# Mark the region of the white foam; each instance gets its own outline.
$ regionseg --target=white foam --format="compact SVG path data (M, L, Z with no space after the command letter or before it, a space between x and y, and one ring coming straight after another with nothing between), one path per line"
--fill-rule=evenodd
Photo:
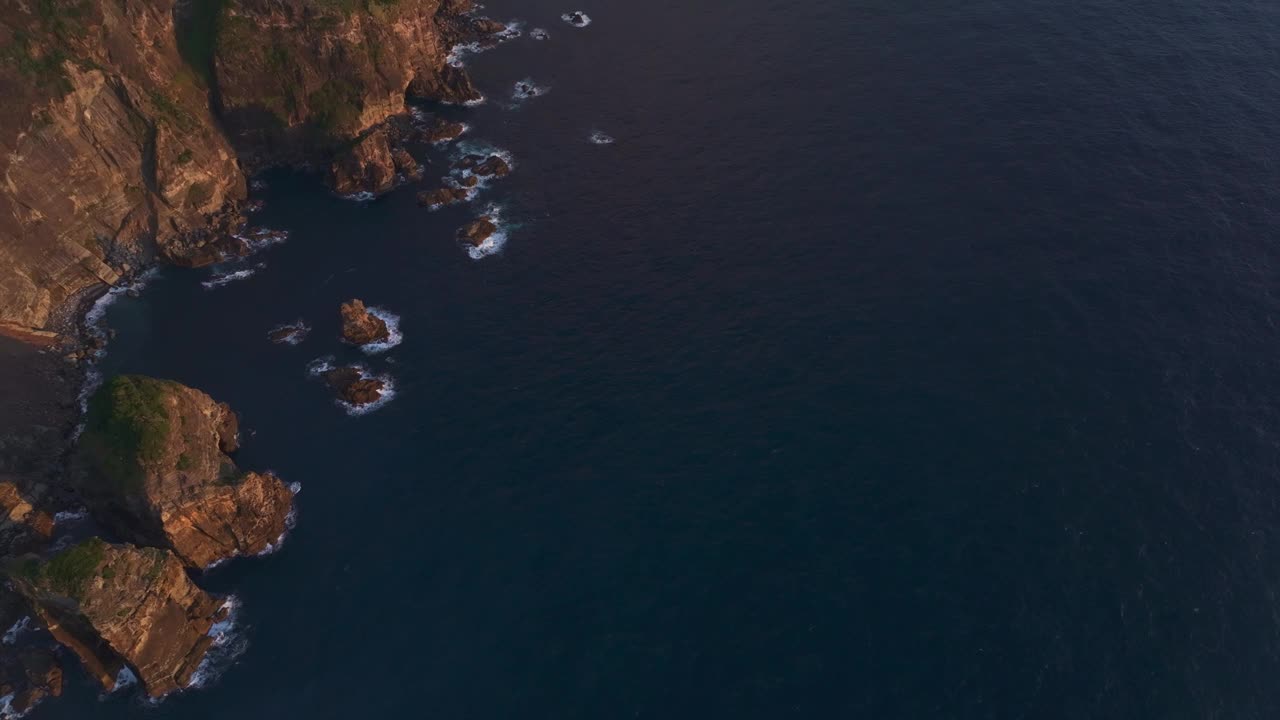
M500 253L508 240L508 236L503 219L503 207L496 205L489 205L482 213L493 221L497 228L493 234L478 246L467 245L468 254L474 260L481 260L486 257Z
M496 156L502 159L513 173L517 166L515 159L511 152L480 140L459 142L455 147L455 151L451 159L451 165L467 155L475 155L486 159L491 156ZM476 175L472 170L453 168L450 173L456 178L463 179L474 177L477 181L476 185L469 187L467 201L473 200L481 189L486 189L496 177ZM453 180L454 187L467 187L458 182Z
M367 354L380 354L395 347L403 341L403 335L400 330L400 317L380 307L370 306L366 309L370 315L380 319L386 324L389 336L386 340L367 344L360 346L361 350Z
M263 227L255 229L247 235L233 235L233 237L241 242L251 254L258 252L268 247L286 242L290 236L290 230L276 230Z
M335 397L335 404L346 411L349 416L362 416L380 408L389 403L395 396L395 387L392 377L388 374L374 374L364 365L358 363L349 365L360 373L360 379L376 379L384 382L379 399L375 402L363 405L355 405ZM307 367L308 376L317 378L336 368L334 356L330 355L312 360Z
M291 330L292 332L277 342L290 345L298 345L306 339L311 331L311 327L306 324L303 320L299 319L293 323L280 325L272 329L267 333L269 337L280 331Z
M138 678L128 666L124 666L118 672L113 686L109 692L113 693L138 684Z
M225 611L224 619L213 624L207 634L213 641L205 656L191 677L188 688L205 688L215 682L221 675L248 647L248 640L238 627L239 601L235 595L228 595L221 609Z
M255 179L250 182L249 186L251 190L258 191L266 190L268 187L267 181L260 179Z
M544 95L552 89L547 86L538 86L530 77L515 83L512 96L513 101L518 104L526 100Z
M546 29L540 28L535 28L530 31L530 37L536 40L544 40L549 39L550 33Z
M212 271L212 275L209 280L201 282L201 286L206 290L210 290L251 277L266 267L265 263L258 263L253 266L236 270L225 269L221 270L216 269Z
M590 142L597 145L607 145L612 144L616 141L613 137L601 131L594 131L589 138Z
M375 194L368 191L362 191L345 195L340 195L339 197L345 200L360 202L367 202L376 198Z
M574 27L583 28L591 24L592 20L584 11L576 11L560 15L562 20ZM579 16L580 20L575 21L575 16Z
M508 41L518 38L522 35L523 22L511 21L505 24L504 30L489 36L493 43L482 41L475 41L467 43L460 43L452 47L446 57L446 61L449 65L460 68L465 66L465 58L469 55L479 54Z
M12 707L12 703L15 698L15 693L8 693L0 697L0 720L15 720L24 716L27 713L19 713Z
M31 628L32 618L29 616L24 616L15 622L4 634L2 640L3 644L8 645L14 645L19 637L24 633Z
M376 379L384 382L379 399L372 403L361 405L354 405L340 399L336 399L336 404L344 409L348 415L355 417L366 415L387 405L396 395L394 383L390 375L386 374L376 375L369 374L364 368L361 368L361 379Z
M55 513L53 517L55 525L68 524L72 524L80 522L88 518L89 514L87 510L82 508L74 511L60 511Z

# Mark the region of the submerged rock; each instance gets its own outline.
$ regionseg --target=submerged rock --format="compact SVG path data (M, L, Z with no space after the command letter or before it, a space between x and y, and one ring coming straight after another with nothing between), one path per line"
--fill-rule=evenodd
M431 125L426 126L420 130L420 136L424 142L435 143L442 143L452 141L463 135L467 131L467 126L460 122L451 122L437 117Z
M361 406L374 403L381 399L386 385L384 380L374 377L367 377L360 368L348 366L329 370L323 374L323 378L327 385L336 392L342 400L354 406Z
M470 193L465 188L444 187L437 189L418 193L418 201L419 205L432 208L437 208L466 201Z
M25 598L55 638L79 656L89 674L109 690L114 689L118 673L126 668L135 673L147 694L156 698L187 685L213 641L208 633L221 614L222 602L192 584L180 559L167 550L110 544L92 537L46 560L31 556L9 561L4 571L16 590ZM55 678L60 685L60 673L46 667L38 672L51 685Z
M460 239L469 244L476 247L480 246L494 234L497 230L497 226L492 219L486 216L483 216L460 229L458 234Z
M468 171L476 176L485 177L495 177L499 178L507 176L511 171L511 167L505 159L498 155L483 156L474 154L466 154L452 165L453 170Z
M390 331L385 321L371 313L360 299L354 299L340 306L343 339L352 344L361 345L384 341L390 338Z
M201 568L234 556L260 554L284 534L292 502L292 493L275 475L241 471L227 454L238 448L238 420L230 408L201 392L175 382L139 376L118 376L107 381L90 400L85 429L81 438L76 476L92 515L118 535L141 544L170 548L188 567Z
M300 343L309 335L310 327L300 320L292 324L283 325L273 329L268 333L268 337L273 343L295 345Z

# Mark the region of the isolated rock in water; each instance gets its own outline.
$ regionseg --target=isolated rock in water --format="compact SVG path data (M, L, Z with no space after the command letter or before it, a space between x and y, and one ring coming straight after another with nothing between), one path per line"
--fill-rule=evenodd
M496 224L488 216L483 216L459 230L459 238L470 245L478 247L491 237L497 230Z
M342 336L347 342L357 345L363 345L388 340L390 333L385 321L370 313L362 301L357 298L341 305L340 312L342 323Z
M240 471L228 455L238 447L238 420L230 408L201 392L174 382L139 376L117 376L105 383L90 400L85 429L81 439L75 475L93 516L120 536L141 544L170 548L186 565L200 569L232 556L259 554L284 535L293 493L274 475Z
M10 560L4 570L16 590L24 596L54 637L80 657L90 675L98 679L105 689L113 689L118 672L126 667L134 671L147 694L155 698L186 686L212 643L209 630L220 617L222 602L192 584L181 561L167 550L110 544L93 537L47 560L31 556Z
M584 11L574 11L561 16L564 21L576 27L586 27L591 21Z
M343 401L355 406L359 406L371 404L381 399L385 384L384 380L365 376L361 369L354 367L342 367L325 372L323 378L330 388L334 390Z
M57 697L62 693L63 676L62 669L52 649L47 647L23 646L0 653L0 697L10 697L10 709L18 715L24 714L44 698L50 696Z
M487 17L477 17L472 20L471 25L472 31L480 34L493 35L506 31L507 27L505 24Z
M295 345L301 342L309 335L310 329L303 321L300 320L292 324L283 325L271 330L268 334L268 338L273 342L279 344L284 344Z
M422 129L420 135L423 141L431 143L441 143L455 140L466 132L467 126L460 122L450 122L437 117L432 124Z
M422 170L420 164L402 147L396 146L391 149L391 155L393 159L396 170L406 178L412 181L417 181L422 179Z
M493 155L475 167L472 171L475 175L487 177L489 176L501 178L507 176L511 171L510 165L501 157L497 155Z
M348 195L363 192L378 194L391 190L396 184L397 166L385 128L378 128L365 136L349 148L339 154L331 163L329 177L331 187L339 194Z
M488 177L504 177L511 173L511 168L507 161L498 155L483 156L474 154L466 154L453 164L452 168L456 170L469 171L477 176Z
M479 181L477 177L473 175L467 175L455 180L461 187L472 188L478 185Z
M434 190L418 193L418 201L419 205L432 208L436 208L465 201L469 194L467 190L462 188L445 187Z

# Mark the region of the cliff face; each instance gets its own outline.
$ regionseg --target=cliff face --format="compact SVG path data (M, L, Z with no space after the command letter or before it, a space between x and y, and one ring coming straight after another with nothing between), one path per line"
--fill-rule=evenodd
M200 569L232 556L259 554L284 535L293 493L274 475L240 471L227 454L237 448L237 418L231 410L203 393L177 383L136 376L120 376L109 381L92 397L75 476L94 516L121 536L142 544L171 548L186 565Z
M27 327L45 327L60 304L88 287L117 281L120 271L170 245L186 233L205 228L227 202L245 196L245 182L233 152L210 111L206 83L183 62L177 48L171 0L42 0L0 4L0 90L5 97L0 117L0 322Z
M23 596L53 636L80 657L89 673L107 689L113 689L118 672L127 667L135 674L148 694L157 697L186 686L213 641L208 632L221 615L221 602L192 584L181 562L168 551L124 545L112 545L93 537L44 561L32 556L11 561L6 573L16 590Z
M449 42L441 28L470 3L451 3L442 11L441 0L227 0L217 23L216 73L221 109L235 143L255 163L282 158L296 158L340 145L404 110L406 92L438 100L463 101L478 97L468 83L457 93L440 84L442 76L453 74L446 62Z
M495 28L466 16L471 0L192 0L200 10L180 32L175 29L174 0L33 0L0 4L0 188L0 331L30 339L30 329L48 328L78 293L103 283L114 284L122 274L157 255L184 265L217 260L208 243L218 243L245 193L244 167L329 160L391 117L405 112L405 94L458 103L479 97L464 71L446 63L449 46ZM364 150L382 161L396 153L383 135ZM372 179L399 170L393 162L368 171Z

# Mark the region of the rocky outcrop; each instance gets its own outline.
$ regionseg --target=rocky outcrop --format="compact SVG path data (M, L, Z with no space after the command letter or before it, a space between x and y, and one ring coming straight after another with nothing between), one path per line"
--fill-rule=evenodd
M225 0L213 18L176 29L174 0L44 0L0 4L0 171L0 333L42 343L42 331L60 331L71 306L94 288L113 283L157 257L182 265L204 265L238 253L232 232L242 220L235 208L247 193L243 168L328 160L352 148L333 176L340 191L387 187L398 173L412 177L418 166L370 131L406 111L406 93L435 101L464 102L480 98L465 71L446 62L450 46L484 36L498 26L470 16L470 0L419 0L324 2L309 0Z
M179 383L138 376L118 376L108 381L91 399L74 475L92 513L120 536L141 544L170 548L188 567L203 568L229 557L262 553L285 533L293 493L274 475L240 471L228 455L237 448L237 418L228 406Z
M475 176L482 177L491 177L502 178L510 174L511 166L505 159L498 155L491 155L487 157L468 153L453 164L453 169L468 172Z
M497 231L497 227L493 220L487 216L483 216L460 229L458 235L460 240L475 247L479 247Z
M342 367L330 370L324 373L323 378L328 386L337 394L340 399L349 404L357 407L374 403L380 399L386 387L386 382L379 378L366 376L359 367Z
M385 321L370 312L361 300L354 299L340 305L340 314L342 322L342 335L344 340L352 344L361 345L384 341L390 338L390 331Z
M466 201L470 195L466 188L443 187L435 190L419 192L418 197L418 205L434 209Z
M50 696L57 697L62 693L63 676L62 669L53 650L47 647L25 647L9 652L0 653L0 697L10 697L9 706L12 712L19 716L27 712L43 699Z
M131 669L147 693L155 698L186 686L213 641L208 632L222 614L222 602L192 584L182 563L168 550L109 544L93 537L46 560L31 556L10 561L4 571L16 590L27 600L54 638L80 656L88 673L108 689L113 689L120 670Z
M462 136L468 128L464 123L447 121L436 117L431 123L423 126L419 131L419 135L424 142L433 143L443 143L452 141Z
M421 171L417 162L386 127L380 127L367 134L350 147L338 154L330 167L329 179L331 187L340 194L347 195L363 192L381 194L395 187L402 177L415 180L421 178Z
M223 113L233 139L252 165L301 156L343 145L391 117L406 113L405 94L443 102L464 102L480 98L464 69L447 64L449 48L469 34L482 32L465 13L471 9L471 2L442 2L438 0L399 0L392 2L321 3L310 0L227 0L220 15L215 66Z
M0 116L0 321L34 329L48 326L61 305L92 286L117 282L121 273L159 253L184 234L200 234L225 205L245 196L245 183L233 151L210 112L206 78L193 71L180 57L173 21L173 0L44 0L40 3L3 3L0 8L0 89L5 97Z

